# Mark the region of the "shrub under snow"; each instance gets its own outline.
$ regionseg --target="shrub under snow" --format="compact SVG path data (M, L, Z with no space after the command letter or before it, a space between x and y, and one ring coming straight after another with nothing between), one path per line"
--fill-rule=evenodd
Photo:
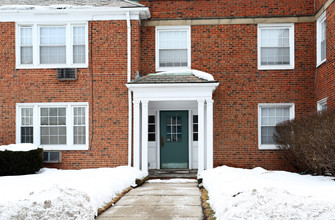
M208 191L210 205L216 214L217 220L223 220L246 219L250 220L283 219L293 219L297 220L314 219L322 220L327 219L335 219L335 182L332 178L328 177L304 175L281 171L268 171L262 168L246 169L233 168L224 166L209 170L203 171L200 176L203 180L203 185Z

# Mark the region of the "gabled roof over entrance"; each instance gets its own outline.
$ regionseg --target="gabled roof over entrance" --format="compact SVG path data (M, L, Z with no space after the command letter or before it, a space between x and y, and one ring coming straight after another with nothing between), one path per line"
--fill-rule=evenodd
M138 78L127 84L165 84L186 83L215 83L219 82L215 80L211 74L197 70L189 70L185 71L178 71L164 72L152 74L149 74Z
M212 100L212 95L216 88L219 84L219 82L215 80L211 74L197 70L176 70L178 71L165 72L150 74L136 79L131 82L127 83L126 85L133 93L134 100L162 101L173 101L197 100L201 99L206 100Z

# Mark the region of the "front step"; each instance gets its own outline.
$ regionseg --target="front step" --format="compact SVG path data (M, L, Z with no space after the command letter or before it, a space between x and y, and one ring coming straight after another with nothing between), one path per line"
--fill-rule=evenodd
M153 170L149 170L149 179L171 179L175 178L192 179L196 179L197 177L197 169L159 169L161 170L155 169L151 169Z

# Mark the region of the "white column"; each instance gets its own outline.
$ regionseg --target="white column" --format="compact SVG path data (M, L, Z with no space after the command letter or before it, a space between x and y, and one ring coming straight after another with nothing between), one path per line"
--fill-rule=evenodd
M139 100L135 100L133 101L134 105L134 161L134 167L138 169L140 169L140 102Z
M144 172L148 172L148 102L147 100L143 101L142 99L142 171Z
M207 106L207 115L206 120L207 118L207 134L206 132L207 138L206 137L207 142L206 144L207 160L207 169L212 169L213 167L213 100L206 100Z
M204 159L205 155L204 148L204 131L205 133L204 124L204 102L205 100L201 99L203 100L197 100L198 102L198 172L204 170Z

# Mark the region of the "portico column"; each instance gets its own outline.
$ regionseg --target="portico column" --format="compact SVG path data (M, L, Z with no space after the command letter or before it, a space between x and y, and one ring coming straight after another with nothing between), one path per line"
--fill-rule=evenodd
M207 159L207 169L212 169L213 167L213 100L209 99L211 100L206 100L207 106L207 135L206 139L207 141L206 145Z
M198 172L204 170L204 159L205 155L204 148L204 142L205 138L204 133L205 132L204 125L204 101L206 100L200 99L202 100L197 100L198 102L198 142Z
M142 169L140 169L144 172L148 172L148 101L146 100L142 101Z
M135 168L140 169L140 102L139 100L135 100L133 101L134 105L134 156L133 160L134 166Z

